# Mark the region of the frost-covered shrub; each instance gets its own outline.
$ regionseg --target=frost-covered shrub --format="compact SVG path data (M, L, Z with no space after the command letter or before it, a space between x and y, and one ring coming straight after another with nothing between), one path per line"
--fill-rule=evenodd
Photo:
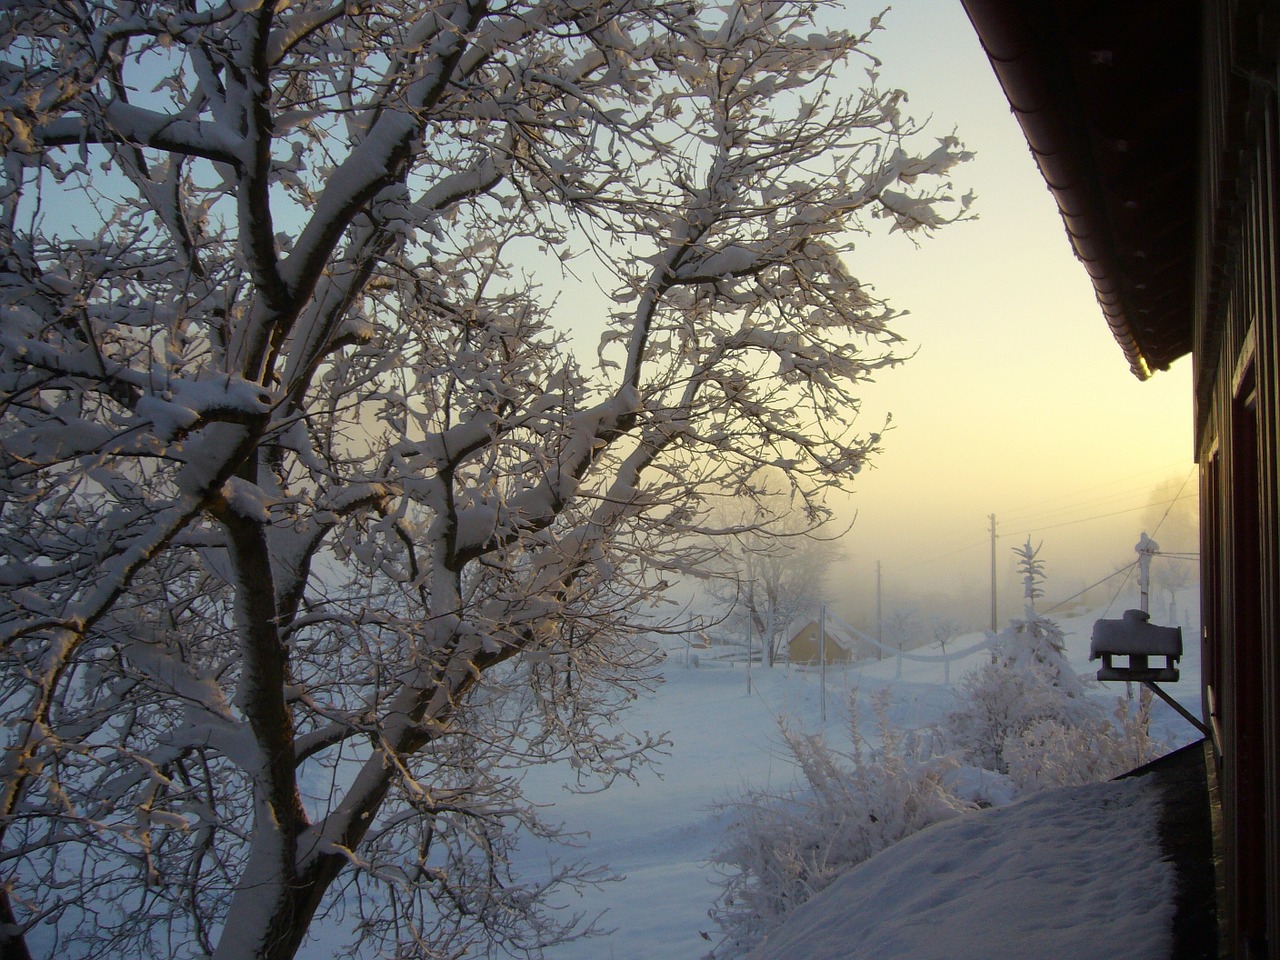
M806 734L781 723L781 734L802 776L799 786L783 793L752 792L727 806L736 816L713 860L723 869L723 891L711 913L725 935L712 956L731 957L743 954L798 907L851 868L890 845L932 823L953 816L974 806L953 792L948 783L955 762L943 757L924 758L887 722L887 692L876 696L875 705L883 746L873 752L859 732L853 695L849 701L851 748L847 753L833 748L821 735Z
M1079 677L1073 672L1065 656L1065 638L1058 624L1047 618L1035 617L1013 623L1000 634L991 662L969 673L958 689L960 705L943 720L942 741L956 749L967 762L1009 776L1020 792L1054 786L1082 784L1108 779L1152 759L1159 751L1147 732L1148 716L1145 704L1133 715L1121 700L1111 720L1102 706L1089 698Z
M943 726L948 740L968 762L1003 774L1009 771L1004 754L1006 741L1019 739L1037 723L1052 722L1071 729L1099 720L1099 710L1087 699L1083 686L1064 656L1065 638L1059 625L1045 617L1012 622L999 636L991 662L967 674L957 690L961 705L944 719Z
M1034 722L1017 737L1006 741L1002 753L1009 777L1021 793L1059 786L1071 786L1111 779L1152 759L1160 753L1160 747L1149 736L1149 699L1145 697L1136 711L1131 711L1124 698L1118 698L1114 712L1115 724L1102 715L1095 720L1072 726L1050 718Z

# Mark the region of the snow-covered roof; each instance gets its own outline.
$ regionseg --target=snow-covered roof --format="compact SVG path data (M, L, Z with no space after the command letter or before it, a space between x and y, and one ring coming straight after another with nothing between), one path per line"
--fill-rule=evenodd
M854 635L828 619L825 625L825 632L827 641L832 642L843 650L848 651L856 650L860 642ZM817 620L807 620L797 625L789 634L792 641L811 626L816 630L818 626Z
M1190 0L1132 0L1082 11L1076 0L962 0L1061 213L1073 247L1091 278L1101 308L1134 373L1142 380L1191 350L1198 152L1197 123L1200 8Z
M916 960L1040 960L1044 958L1163 960L1170 955L1175 883L1174 866L1164 858L1158 837L1160 787L1145 777L1042 792L1010 806L981 811L937 824L898 843L850 871L806 903L749 956L749 960L884 960L889 957Z

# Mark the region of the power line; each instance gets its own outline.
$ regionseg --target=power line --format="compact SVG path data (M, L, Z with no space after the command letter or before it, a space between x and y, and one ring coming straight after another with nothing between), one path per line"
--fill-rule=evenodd
M1149 502L1139 506L1044 526L1024 528L1011 521L1003 521L1007 527L1011 525L1030 534L1122 515L1167 504L1170 510L1174 502L1191 498L1196 495L1189 494L1164 501ZM988 544L989 537L979 541L972 541L952 550L924 558L906 561L906 569L912 569L936 562ZM1169 512L1167 508L1165 517Z
M1125 576L1103 613L1103 618L1108 614L1127 584L1128 579L1134 568L1138 566L1138 561L1134 560L1124 570Z
M1047 614L1069 602L1082 596L1090 590L1123 573L1128 574L1137 563L1136 559L1126 566L1110 574L1093 584L1086 587L1077 593L1058 602L1043 612Z
M906 561L908 569L912 569L942 560L981 546L985 546L988 542L988 538L984 538L984 540L972 542L943 554L933 556L926 559Z
M1163 504L1168 504L1165 515L1167 516L1172 504L1185 499L1190 499L1193 495L1179 496L1167 501L1159 501L1117 511L1045 526L1028 528L1027 533L1035 533L1058 528L1121 515L1147 509L1153 506L1159 506Z
M1104 507L1145 504L1150 505L1150 498L1153 492L1151 488L1122 490L1110 495L1095 495L1067 505L1036 511L1024 511L1020 513L1011 513L1010 522L1018 525L1054 521L1070 515L1088 511L1092 512Z
M1126 491L1110 497L1088 496L1094 491L1117 486L1157 472L1166 473L1174 466L1180 466L1186 461L1180 461L1175 464L1168 464L1122 478L1111 480L1088 487L1078 488L1070 493L1036 502L1008 514L1008 521L1015 525L1040 519L1045 514L1060 513L1081 506L1094 508L1100 501L1120 499L1141 494L1148 494L1153 486L1149 483L1132 487ZM1080 502L1061 508L1049 509L1050 505L1063 500L1075 500Z
M1180 499L1183 490L1195 472L1196 469L1194 465L1180 486L1174 501L1170 502L1160 520L1156 525L1155 529L1152 533L1152 538L1168 516L1172 508L1173 503Z

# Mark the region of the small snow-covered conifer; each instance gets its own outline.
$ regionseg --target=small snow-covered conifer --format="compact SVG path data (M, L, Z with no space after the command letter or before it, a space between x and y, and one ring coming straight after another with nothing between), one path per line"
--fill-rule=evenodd
M1118 723L1113 725L1106 712L1087 696L1084 683L1066 658L1066 638L1058 622L1035 611L1035 600L1043 594L1044 565L1029 540L1016 550L1024 576L1026 616L1013 621L996 637L991 660L964 676L957 690L957 706L943 721L943 739L960 751L965 760L986 769L1010 775L1020 789L1089 782L1114 776L1153 758L1155 748L1145 731L1145 720L1135 724L1117 714Z

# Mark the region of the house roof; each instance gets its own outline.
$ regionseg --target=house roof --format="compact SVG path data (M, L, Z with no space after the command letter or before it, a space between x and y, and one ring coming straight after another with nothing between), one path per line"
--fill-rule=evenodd
M849 632L828 619L825 627L826 639L846 651L854 651L858 645L858 640ZM790 633L790 638L788 642L793 642L803 633L811 627L816 632L819 628L819 624L814 619L796 623Z
M1072 246L1090 275L1102 311L1135 374L1142 380L1191 350L1199 154L1196 132L1199 103L1199 1L1189 0L962 0L1060 211Z

